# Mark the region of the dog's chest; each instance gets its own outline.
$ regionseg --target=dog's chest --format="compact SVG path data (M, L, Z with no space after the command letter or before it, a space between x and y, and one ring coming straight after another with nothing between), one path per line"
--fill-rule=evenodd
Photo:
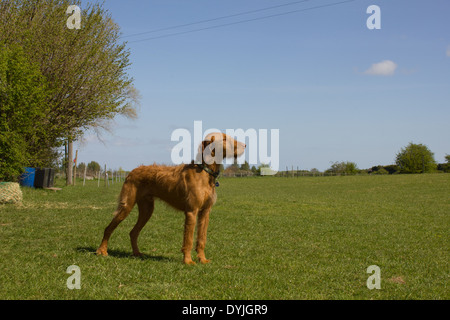
M204 201L203 204L203 208L211 207L215 204L217 197L217 195L214 188L213 187L210 191L210 192L205 193Z

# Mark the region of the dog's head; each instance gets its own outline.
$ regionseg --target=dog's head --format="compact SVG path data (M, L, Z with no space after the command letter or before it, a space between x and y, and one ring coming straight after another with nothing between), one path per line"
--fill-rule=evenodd
M203 161L207 164L221 164L225 158L236 158L240 156L244 153L246 146L247 145L234 139L230 136L223 133L211 133L206 136L204 140L199 147L199 155Z

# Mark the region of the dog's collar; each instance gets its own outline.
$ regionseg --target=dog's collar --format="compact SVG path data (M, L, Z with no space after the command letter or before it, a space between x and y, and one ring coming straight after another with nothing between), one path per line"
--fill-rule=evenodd
M217 179L218 175L219 177L220 171L215 172L205 165L203 164L198 164L199 167L206 172L212 176L216 179Z

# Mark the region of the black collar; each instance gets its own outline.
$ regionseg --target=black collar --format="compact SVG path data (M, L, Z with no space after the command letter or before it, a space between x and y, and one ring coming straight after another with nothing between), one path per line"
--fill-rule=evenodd
M216 179L217 179L218 175L219 177L220 171L215 172L205 165L203 164L198 164L199 167L206 172L212 176Z

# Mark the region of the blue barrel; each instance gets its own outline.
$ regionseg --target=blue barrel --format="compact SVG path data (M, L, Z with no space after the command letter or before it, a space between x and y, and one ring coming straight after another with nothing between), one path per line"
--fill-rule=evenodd
M21 186L34 188L35 172L35 168L33 168L27 167L26 169L25 167L25 172L19 177L19 181Z

